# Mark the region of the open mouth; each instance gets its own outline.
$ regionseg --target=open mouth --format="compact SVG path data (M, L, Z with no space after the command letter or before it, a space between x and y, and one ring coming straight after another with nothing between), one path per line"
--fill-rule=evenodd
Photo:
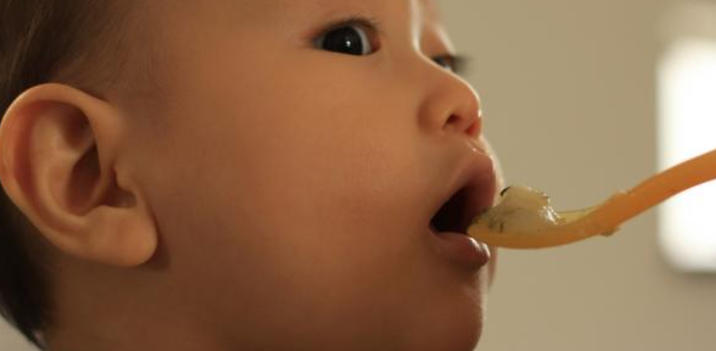
M463 168L457 170L458 173L451 178L447 187L440 197L434 199L425 217L426 225L431 238L438 238L432 241L439 254L453 262L458 262L472 270L481 268L489 261L490 251L486 245L467 235L467 230L474 218L490 208L495 200L497 180L491 162L486 162L483 156L475 154ZM427 217L431 215L429 222Z
M473 216L470 212L478 212L476 211L471 211L468 205L468 201L470 193L467 187L464 187L459 190L446 202L442 206L431 219L430 224L430 229L437 233L446 232L453 232L465 234Z
M492 207L496 192L497 179L491 162L487 162L477 154L478 157L472 158L459 172L452 180L449 188L445 190L441 198L435 199L428 213L433 214L427 225L430 231L436 234L462 234L467 235L467 230L477 216Z
M429 226L431 230L437 234L446 232L463 234L467 235L467 230L474 218L491 207L494 195L494 177L489 177L486 182L484 177L477 177L473 175L463 182L463 185L448 198L437 211L431 219Z

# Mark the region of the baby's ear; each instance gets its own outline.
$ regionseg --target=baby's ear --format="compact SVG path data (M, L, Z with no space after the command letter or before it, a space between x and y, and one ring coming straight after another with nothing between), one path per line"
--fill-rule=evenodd
M0 125L0 181L8 196L45 238L58 249L69 255L106 264L129 267L139 265L151 258L157 247L158 232L144 194L133 178L131 168L121 162L127 121L113 105L67 85L50 83L36 86L22 93L8 109Z

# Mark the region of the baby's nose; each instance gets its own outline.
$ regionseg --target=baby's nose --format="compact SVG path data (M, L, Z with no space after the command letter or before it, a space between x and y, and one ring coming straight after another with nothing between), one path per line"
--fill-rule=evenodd
M435 73L434 71L432 84L430 84L421 109L421 118L424 124L434 131L457 133L473 139L478 137L482 131L482 115L480 99L476 91L466 82L460 78L444 71Z
M449 116L445 122L443 129L456 131L456 132L465 134L472 139L477 138L481 132L482 117L480 109L476 111L467 111L463 113L454 113Z

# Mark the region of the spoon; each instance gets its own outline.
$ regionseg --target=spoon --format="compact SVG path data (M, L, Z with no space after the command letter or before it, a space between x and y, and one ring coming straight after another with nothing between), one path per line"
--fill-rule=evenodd
M503 189L500 202L494 207L474 218L467 231L470 236L489 245L508 248L542 248L562 245L582 240L597 235L609 236L619 229L619 225L645 211L651 207L687 189L716 178L716 149L679 164L648 178L630 190L616 193L599 205L579 210L558 212L551 207L548 195L527 187L515 186Z

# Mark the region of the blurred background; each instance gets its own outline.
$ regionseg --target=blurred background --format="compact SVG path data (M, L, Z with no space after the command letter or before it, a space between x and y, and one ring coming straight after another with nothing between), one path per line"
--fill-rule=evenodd
M716 145L716 115L716 0L695 2L680 0L440 0L448 30L458 50L474 60L467 78L481 94L486 117L485 131L500 158L508 184L527 184L551 194L556 209L578 208L600 202L616 190L630 188L646 176ZM716 350L716 227L707 221L716 215L716 203L703 202L710 190L703 187L682 196L700 202L696 204L675 199L630 221L613 238L597 238L564 247L531 251L501 250L497 278L488 298L487 323L478 349L497 351L528 350L570 351L611 350ZM0 350L19 351L33 350L3 324L0 328Z
M507 184L526 184L547 192L558 209L575 209L598 203L617 190L630 188L645 177L694 155L716 148L716 1L646 0L442 0L443 15L456 48L473 59L468 79L481 95L485 114L485 131L502 162ZM711 184L707 184L642 215L628 223L611 238L599 237L568 246L534 251L501 250L497 277L488 298L487 323L478 350L499 351L526 350L564 351L571 350L716 350L716 228L711 221L716 213L716 194ZM689 197L698 203L673 203Z

